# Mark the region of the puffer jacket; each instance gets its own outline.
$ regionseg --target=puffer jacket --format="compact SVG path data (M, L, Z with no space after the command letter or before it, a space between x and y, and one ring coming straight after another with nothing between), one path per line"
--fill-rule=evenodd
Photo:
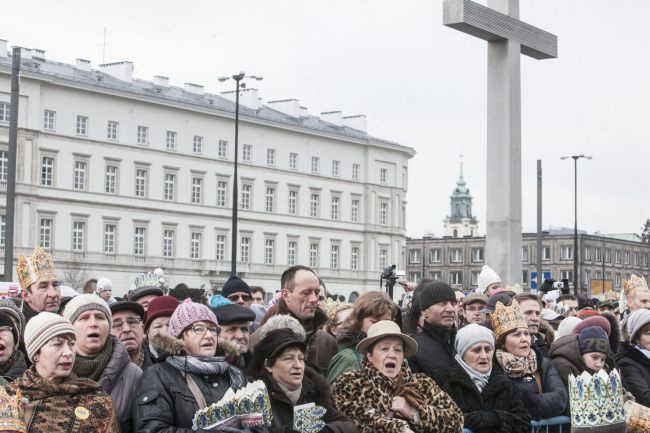
M327 371L327 379L330 384L334 383L335 379L348 371L361 369L361 362L363 357L360 353L356 351L356 345L367 336L362 330L347 328L342 328L337 336L339 351L331 360Z
M484 389L480 392L470 377L455 360L452 367L446 374L441 384L443 388L461 409L464 415L464 427L472 430L473 433L526 433L531 430L530 415L525 409L513 382L509 379L498 365L494 365L488 382Z
M447 328L433 325L425 321L421 334L414 337L418 345L418 350L415 355L409 358L408 362L414 372L418 372L423 373L440 383L447 369L453 367L455 353L454 344L456 332L455 328Z
M560 338L553 343L549 352L552 364L556 369L568 392L568 379L570 374L576 377L584 371L588 371L591 375L595 372L587 368L582 359L578 344L578 336L572 334ZM608 356L605 365L605 370L609 372L616 365L614 359Z
M621 378L625 389L632 393L638 403L644 406L650 406L650 359L640 351L632 345L628 343L621 343L620 350L616 358L617 364L621 374Z
M356 425L335 408L330 393L330 388L326 380L313 369L306 367L304 374L301 393L295 405L291 403L279 386L276 380L266 371L262 372L261 377L268 389L273 415L273 424L269 429L270 433L286 433L293 432L294 418L294 406L311 403L324 407L327 411L323 419L327 426L320 432L327 433L357 433Z

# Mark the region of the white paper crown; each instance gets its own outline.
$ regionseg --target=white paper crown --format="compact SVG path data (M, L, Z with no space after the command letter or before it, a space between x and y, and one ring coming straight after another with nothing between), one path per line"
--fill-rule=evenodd
M590 428L616 424L625 422L625 413L623 405L623 393L619 372L615 369L609 374L602 370L592 376L587 371L576 377L569 375L569 392L572 427Z

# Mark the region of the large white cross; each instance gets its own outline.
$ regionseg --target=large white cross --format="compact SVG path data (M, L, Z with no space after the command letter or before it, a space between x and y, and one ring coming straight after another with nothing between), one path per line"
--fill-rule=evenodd
M488 7L469 0L445 0L443 6L443 24L488 41L487 174L485 263L497 272L505 284L522 283L522 198L521 175L521 100L520 77L520 53L537 59L557 58L557 40L556 36L519 20L519 0L488 0Z

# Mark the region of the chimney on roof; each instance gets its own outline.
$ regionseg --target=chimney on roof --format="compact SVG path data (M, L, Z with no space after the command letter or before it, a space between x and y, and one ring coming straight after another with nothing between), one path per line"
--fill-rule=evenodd
M169 85L169 78L164 76L156 75L153 79L153 83L155 86L164 87L168 87Z
M240 105L256 110L262 106L262 102L258 95L258 89L252 88L240 88L239 99ZM236 91L227 91L220 93L222 97L234 102L236 99Z
M355 115L343 117L343 124L348 127L367 133L367 120L366 115Z
M83 59L76 59L76 68L83 71L88 72L92 71L91 70L91 63L89 60Z
M132 83L134 66L132 62L126 61L120 61L122 62L117 62L99 65L99 70L122 81Z
M0 39L0 58L7 58L8 56L7 49L8 51L8 41L4 40L5 39Z
M45 51L40 49L33 49L32 52L32 57L33 59L45 61L46 60Z
M276 110L288 115L292 117L299 118L301 115L302 110L299 104L299 100L295 99L287 99L283 100L268 101L267 105Z
M202 85L191 83L184 83L183 89L185 91L193 94L202 95L204 94L204 88Z
M340 111L330 111L328 112L321 112L321 119L336 126L341 127L343 126L342 116L342 112Z

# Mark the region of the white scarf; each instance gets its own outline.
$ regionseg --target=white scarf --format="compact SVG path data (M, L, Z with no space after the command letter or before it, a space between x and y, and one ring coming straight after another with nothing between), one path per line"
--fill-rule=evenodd
M639 344L638 344L633 347L646 356L646 358L650 359L650 350L647 349Z
M456 354L455 357L456 360L466 372L472 380L475 385L481 394L487 384L489 380L491 374L491 370L486 373L481 373L472 368L461 358L459 354Z

